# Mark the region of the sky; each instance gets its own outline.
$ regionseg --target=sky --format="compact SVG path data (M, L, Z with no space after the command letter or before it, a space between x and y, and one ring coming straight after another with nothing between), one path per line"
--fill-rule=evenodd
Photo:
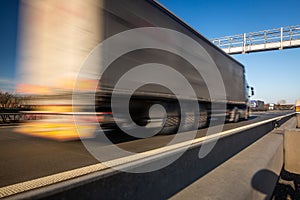
M286 0L284 1L278 0L211 0L160 0L158 1L205 37L209 39L232 35L271 29L300 24L300 11L299 13L300 4L300 0ZM281 100L286 100L286 102L294 104L296 99L300 99L300 48L294 48L296 49L280 50L234 55L233 57L245 66L246 75L249 85L253 86L255 90L255 94L251 99L262 100L266 103L277 103Z
M162 4L184 21L208 39L231 35L257 31L287 26L300 24L300 0L287 0L283 1L279 0L214 0L158 0ZM247 80L251 86L255 87L255 95L251 98L265 101L267 103L276 103L280 100L284 99L289 103L294 103L296 99L300 99L300 78L298 78L300 71L300 48L294 49L282 50L236 55L232 56L245 66ZM13 84L17 81L15 76L17 61L17 56L18 10L18 0L0 0L0 25L1 29L0 38L0 89L12 90Z
M13 89L13 87L15 80L15 71L17 59L16 58L17 39L18 17L18 0L0 0L0 31L1 29L0 36L0 89L4 89L9 91Z

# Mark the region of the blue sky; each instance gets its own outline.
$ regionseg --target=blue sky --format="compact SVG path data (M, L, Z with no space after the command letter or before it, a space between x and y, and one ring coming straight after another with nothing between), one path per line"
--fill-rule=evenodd
M0 33L0 89L4 89L11 90L14 80L15 76L16 58L17 32L18 7L18 0L0 0L0 27L1 32Z
M283 1L279 0L213 0L158 0L166 7L208 39L218 37L229 35L275 28L283 26L295 25L300 24L300 0L287 0ZM300 99L300 88L299 90L300 80L298 77L300 73L300 48L294 49L246 54L234 56L237 60L245 65L247 78L250 85L255 87L255 95L252 99L259 99L269 103L276 103L283 98L289 103L294 103L296 99ZM18 0L0 0L0 25L1 29L0 40L0 89L10 89L11 85L15 82L16 54L17 28L18 6Z
M286 0L284 1L278 0L206 0L159 0L162 4L208 39L230 35L238 34L276 28L284 26L296 25L300 25L300 11L299 13L300 4L300 0ZM300 99L300 48L287 50L262 52L238 55L232 56L245 66L247 79L250 85L254 86L255 90L255 95L251 98L263 100L268 103L276 103L280 100L284 99L289 103L295 103L295 99Z

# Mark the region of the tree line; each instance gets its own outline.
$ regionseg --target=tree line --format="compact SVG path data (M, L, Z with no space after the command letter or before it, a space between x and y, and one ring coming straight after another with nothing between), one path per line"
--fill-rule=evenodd
M17 94L7 93L9 92L4 92L0 91L0 124L4 124L14 122L19 122L23 115L21 115L20 111L23 111L30 110L28 103L27 103L30 97L26 96L22 96Z

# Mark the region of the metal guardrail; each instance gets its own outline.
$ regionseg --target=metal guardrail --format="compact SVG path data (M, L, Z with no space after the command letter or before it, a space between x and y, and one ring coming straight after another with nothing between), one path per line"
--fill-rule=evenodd
M300 25L293 25L295 26L290 26L273 29L247 33L234 35L211 39L210 41L217 46L224 50L225 52L234 54L235 53L244 53L249 52L253 50L251 47L258 45L262 45L258 48L260 49L255 49L255 51L262 51L270 49L267 44L279 44L279 49L282 49L286 47L290 47L297 46L292 42L300 41ZM230 51L235 48L237 50Z

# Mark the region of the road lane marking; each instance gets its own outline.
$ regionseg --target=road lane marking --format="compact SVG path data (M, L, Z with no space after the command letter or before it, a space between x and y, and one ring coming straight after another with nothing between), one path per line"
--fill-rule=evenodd
M7 186L0 188L0 198L6 197L20 193L50 185L82 176L110 168L107 166L115 167L126 164L128 164L144 159L159 156L162 154L166 154L171 153L187 146L188 145L192 146L196 146L200 144L204 141L209 141L234 134L243 131L277 120L296 114L294 113L290 113L285 115L273 118L252 124L217 133L194 139L193 141L187 141L172 145L151 150L137 154L108 161L84 167L55 174L15 184Z

